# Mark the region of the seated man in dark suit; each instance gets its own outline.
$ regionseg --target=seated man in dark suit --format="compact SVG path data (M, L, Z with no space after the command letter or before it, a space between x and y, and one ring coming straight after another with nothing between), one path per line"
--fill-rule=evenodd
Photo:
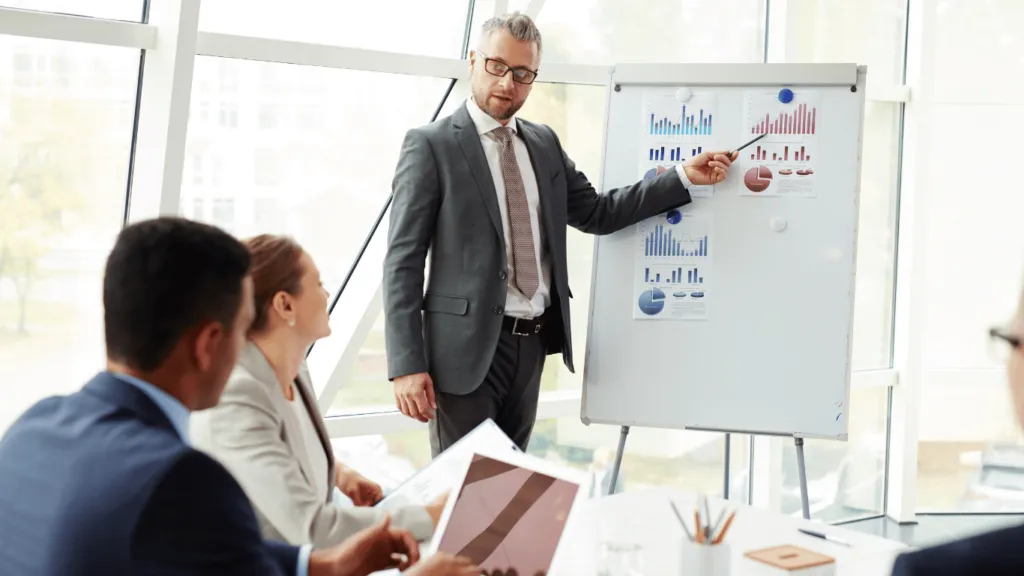
M154 574L167 575L358 575L418 560L418 548L410 533L390 528L387 519L332 549L318 551L262 541L251 503L230 474L219 464L187 444L189 413L216 405L242 347L254 313L248 251L240 242L216 228L173 217L133 224L121 233L107 261L103 290L108 367L74 395L44 399L28 410L0 440L0 575L51 576ZM54 361L59 362L61 351L54 349Z
M1024 526L1016 526L978 535L973 537L901 555L897 560L893 572L894 576L946 576L973 575L996 576L1024 574ZM1008 329L996 328L990 330L990 336L1008 353L1007 370L1010 390L1018 421L1024 423L1024 294L1022 294L1016 315Z

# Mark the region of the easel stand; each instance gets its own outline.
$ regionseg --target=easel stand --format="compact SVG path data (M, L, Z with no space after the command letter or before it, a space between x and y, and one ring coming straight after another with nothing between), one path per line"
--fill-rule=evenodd
M796 452L803 518L810 519L810 511L804 453L804 439L800 437L794 438ZM614 494L623 457L627 438L630 430L630 426L622 426L618 446L610 479L608 494ZM725 499L729 499L731 443L731 433L725 433L725 458L723 494Z
M804 455L804 439L800 437L794 438L797 460L802 509L803 515L805 519L810 519L810 515L808 491Z

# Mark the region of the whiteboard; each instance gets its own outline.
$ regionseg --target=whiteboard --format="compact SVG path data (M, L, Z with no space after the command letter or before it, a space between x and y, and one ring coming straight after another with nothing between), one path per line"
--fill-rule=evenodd
M743 182L747 167L761 163L762 153L746 164L757 145L742 151L726 182L715 186L712 194L679 209L684 217L705 221L710 229L708 285L699 319L637 319L638 256L653 228L650 221L595 240L581 414L582 422L676 429L693 429L847 440L861 140L866 68L843 64L769 65L616 65L609 85L602 183L604 190L630 184L639 179L642 156L649 146L648 105L652 96L686 86L698 104L712 97L716 114L708 148L733 149L750 139L751 130L745 107L752 94L774 93L787 86L800 98L813 98L817 112L813 153L814 198L791 194L770 197L753 195Z

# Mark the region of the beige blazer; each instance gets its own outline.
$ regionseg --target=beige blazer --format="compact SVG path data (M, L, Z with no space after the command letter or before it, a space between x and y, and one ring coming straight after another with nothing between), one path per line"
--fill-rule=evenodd
M272 367L258 347L250 341L242 352L218 406L192 414L190 432L193 445L221 462L233 475L247 494L257 514L263 536L297 545L311 543L316 547L330 546L379 521L385 512L374 508L337 506L331 502L334 483L335 462L325 425L318 409L305 365L301 367L295 387L310 414L328 460L328 493L319 492L311 478L312 469L300 423L281 391ZM427 540L434 530L433 522L425 508L416 506L392 511L392 525L410 530L418 540Z

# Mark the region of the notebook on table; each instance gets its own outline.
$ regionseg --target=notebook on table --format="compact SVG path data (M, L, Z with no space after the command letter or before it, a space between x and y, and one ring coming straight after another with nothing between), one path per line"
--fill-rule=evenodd
M567 533L575 517L574 510L589 497L590 477L586 472L564 467L552 462L516 451L479 450L475 452L465 466L443 512L435 536L425 553L431 554L441 551L469 558L486 573L515 574L533 576L549 576L556 565L563 535Z

